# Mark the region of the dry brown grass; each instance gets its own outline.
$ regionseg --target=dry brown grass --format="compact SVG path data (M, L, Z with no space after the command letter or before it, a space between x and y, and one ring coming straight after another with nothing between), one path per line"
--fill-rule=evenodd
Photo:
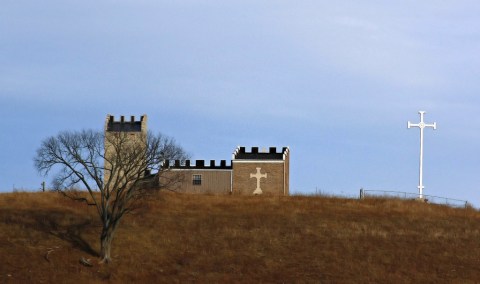
M408 201L385 199L358 200L318 197L256 197L187 195L163 193L150 200L136 213L126 216L119 228L113 244L113 263L108 265L98 264L96 255L99 249L98 238L100 226L94 207L71 201L53 193L9 193L0 195L0 282L13 283L23 282L44 283L156 282L171 283L185 282L298 283L324 282L357 283L385 282L394 283L436 283L443 282L474 283L480 280L480 213L473 209L457 209ZM80 257L91 258L94 267L86 267L79 263Z

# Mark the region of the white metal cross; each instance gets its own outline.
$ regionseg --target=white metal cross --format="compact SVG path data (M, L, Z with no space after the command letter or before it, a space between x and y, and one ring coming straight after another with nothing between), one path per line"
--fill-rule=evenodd
M436 121L432 124L426 124L424 121L424 117L425 111L419 111L420 117L420 121L418 124L414 124L409 121L408 122L408 130L412 127L419 127L420 129L420 154L419 175L419 187L418 185L419 193L419 198L423 198L423 188L424 190L423 181L423 150L424 132L424 128L427 127L432 127L435 131L436 127Z
M267 178L267 173L263 174L261 174L261 168L256 167L256 174L250 174L250 178L256 178L257 180L257 185L255 191L254 190L253 194L261 194L263 193L260 187L260 184L261 178Z

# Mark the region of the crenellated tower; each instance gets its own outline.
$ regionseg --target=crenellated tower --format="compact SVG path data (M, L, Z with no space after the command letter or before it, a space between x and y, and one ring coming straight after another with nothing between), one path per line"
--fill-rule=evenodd
M141 115L140 120L136 120L135 116L130 116L127 121L124 116L120 116L120 120L116 120L113 115L108 114L106 118L104 130L105 131L104 139L105 159L104 164L105 168L104 175L104 182L106 182L110 179L111 169L114 164L124 164L128 167L127 163L138 165L140 168L145 164L145 158L143 158L136 153L142 153L146 147L147 129L147 115Z

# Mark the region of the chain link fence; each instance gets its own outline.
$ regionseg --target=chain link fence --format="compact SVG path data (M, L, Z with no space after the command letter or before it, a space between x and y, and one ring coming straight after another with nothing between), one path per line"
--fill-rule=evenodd
M417 193L402 192L398 191L380 190L366 190L362 188L360 191L360 199L371 198L390 198L413 199L420 199L420 195ZM427 203L437 204L442 205L447 205L453 207L468 207L469 205L468 201L464 200L443 197L428 195L424 194L422 199Z

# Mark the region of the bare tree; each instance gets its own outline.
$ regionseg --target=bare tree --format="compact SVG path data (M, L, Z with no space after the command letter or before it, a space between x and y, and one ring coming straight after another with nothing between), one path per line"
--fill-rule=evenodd
M168 167L162 167L163 160L184 160L188 158L184 150L172 139L160 134L154 136L151 132L132 138L131 133L125 132L104 135L101 131L84 130L79 132L72 132L66 131L46 139L41 144L34 159L36 169L42 174L47 175L53 170L57 170L54 177L54 188L66 195L75 198L69 189L77 187L83 188L88 192L90 205L95 205L103 226L100 238L101 249L100 256L103 262L110 262L112 241L117 227L122 217L137 206L139 201L155 188L158 189L168 185L160 184L159 177Z

